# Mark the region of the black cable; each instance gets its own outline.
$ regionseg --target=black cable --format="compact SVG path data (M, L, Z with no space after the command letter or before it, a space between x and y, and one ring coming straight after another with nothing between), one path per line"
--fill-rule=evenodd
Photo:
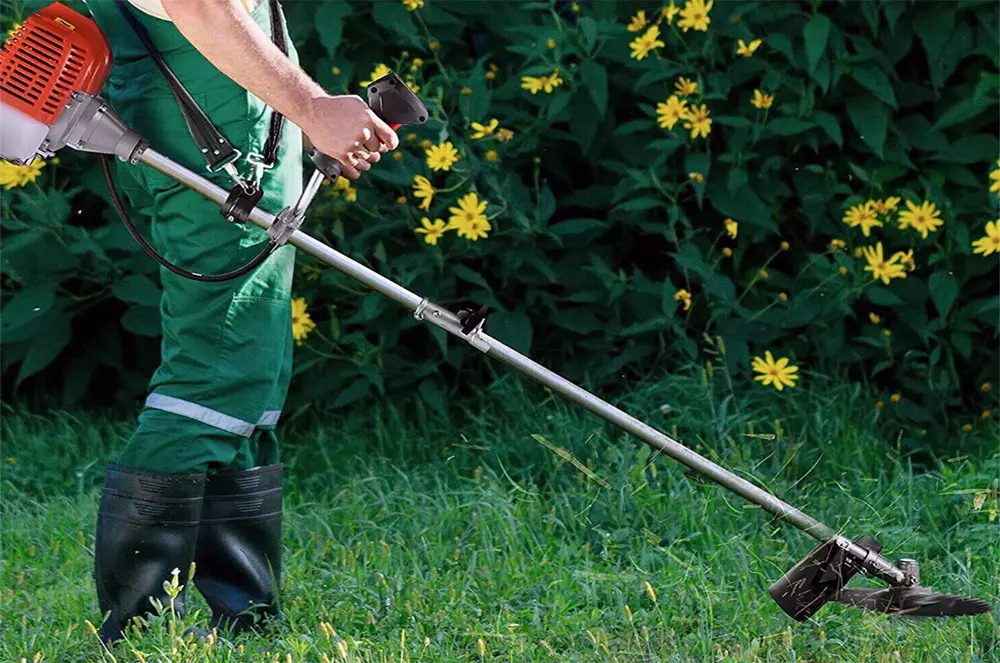
M101 154L99 157L103 174L111 195L113 204L128 231L150 257L170 271L182 277L201 282L216 283L235 279L247 274L265 261L277 247L276 243L269 240L266 247L253 260L236 270L216 275L204 275L189 271L175 265L159 254L152 245L148 243L131 222L115 187L110 170L110 156Z

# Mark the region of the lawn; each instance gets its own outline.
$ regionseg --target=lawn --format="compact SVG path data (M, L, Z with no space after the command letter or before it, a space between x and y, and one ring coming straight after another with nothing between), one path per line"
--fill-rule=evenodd
M595 418L510 376L472 400L448 423L430 416L403 417L390 405L321 422L306 412L293 423L286 443L287 487L285 534L284 619L268 637L243 636L231 642L186 642L162 624L105 655L85 621L99 622L90 576L94 518L103 463L128 434L130 422L91 414L53 413L42 416L6 409L3 422L0 661L276 662L373 661L790 661L829 662L997 661L1000 657L997 614L950 620L890 618L828 604L810 623L795 624L771 601L766 587L812 548L812 540L644 447ZM815 388L772 393L749 387L734 394L705 385L700 377L681 376L635 389L621 406L777 494L851 536L874 533L890 556L920 559L923 583L942 591L971 594L998 603L1000 580L996 510L1000 456L996 425L918 445L900 438L862 388L811 379ZM570 452L592 476L536 441L533 433ZM192 592L190 623L204 618L204 605Z

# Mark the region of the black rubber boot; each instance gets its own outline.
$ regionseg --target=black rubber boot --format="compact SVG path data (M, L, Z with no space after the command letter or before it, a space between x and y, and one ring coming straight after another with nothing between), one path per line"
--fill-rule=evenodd
M194 554L207 475L164 475L142 472L114 465L108 465L97 519L94 575L100 609L103 616L111 612L100 627L100 637L107 645L123 638L123 631L134 617L148 615L156 610L150 598L158 600L169 610L170 600L163 583L171 581L173 569L179 569L178 582L185 585ZM183 593L174 600L174 612L183 615Z
M222 471L210 476L207 484L195 556L196 567L195 584L213 611L211 626L234 635L249 629L259 629L278 614L278 597L280 582L282 465L275 465L239 471Z

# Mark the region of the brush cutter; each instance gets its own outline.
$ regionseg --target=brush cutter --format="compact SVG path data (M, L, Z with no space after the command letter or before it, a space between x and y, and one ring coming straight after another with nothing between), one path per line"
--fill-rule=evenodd
M101 155L106 164L110 154L130 164L144 164L224 206L230 222L251 223L267 231L270 245L279 246L287 242L410 310L415 318L442 329L486 355L495 358L642 440L648 445L748 500L820 541L820 545L770 587L770 595L789 616L800 621L810 618L826 603L831 601L873 612L914 616L960 616L989 612L991 605L981 600L939 593L921 586L917 562L906 558L895 563L880 554L881 544L869 535L853 540L704 457L488 335L485 330L487 308L453 312L410 291L299 230L308 207L325 178L335 179L341 170L338 161L314 151L309 154L317 167L296 203L275 215L258 207L246 191L228 191L158 153L98 95L110 68L111 54L106 38L92 21L56 2L25 21L0 55L0 158L22 165L38 157L49 157L65 146ZM428 119L427 109L399 78L392 73L371 83L366 90L370 107L389 125L422 124ZM882 589L844 587L858 573L876 578L888 585ZM112 199L124 219L126 214L116 193Z

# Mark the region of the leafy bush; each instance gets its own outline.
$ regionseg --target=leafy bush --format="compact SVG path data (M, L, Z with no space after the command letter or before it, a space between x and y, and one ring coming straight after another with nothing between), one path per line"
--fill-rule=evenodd
M388 67L405 76L431 109L430 122L416 130L401 129L402 147L357 184L332 183L315 207L307 230L420 294L450 305L491 304L488 332L577 380L608 388L680 363L709 360L778 386L826 373L874 383L885 392L884 411L916 430L987 406L997 375L998 284L996 255L998 204L998 7L992 2L735 2L664 4L612 2L327 2L285 4L302 62L329 91L356 93ZM58 167L44 169L41 188L16 189L4 200L5 373L19 363L20 379L43 369L75 337L84 351L73 361L73 395L98 363L129 371L127 385L140 386L141 364L115 353L137 342L131 335L155 336L155 271L92 196L104 188L74 155L68 183ZM488 377L477 352L417 323L395 306L303 255L297 287L309 317L297 361L296 400L338 408L379 394L418 394L424 404L443 413L449 394ZM794 365L802 371L773 383L766 373ZM71 211L91 207L82 224ZM777 359L751 361L769 350Z

